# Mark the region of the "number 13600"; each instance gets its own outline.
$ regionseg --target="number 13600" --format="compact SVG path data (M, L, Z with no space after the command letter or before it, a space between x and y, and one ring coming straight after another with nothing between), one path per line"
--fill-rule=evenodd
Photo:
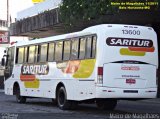
M140 31L138 30L122 30L123 34L136 35L140 35Z

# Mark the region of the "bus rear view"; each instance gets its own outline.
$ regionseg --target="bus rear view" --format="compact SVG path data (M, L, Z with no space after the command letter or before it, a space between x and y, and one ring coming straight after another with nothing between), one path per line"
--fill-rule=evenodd
M157 81L156 72L158 68L158 56L157 41L157 37L155 32L152 28L148 27L139 26L123 25L105 25L104 27L105 31L103 36L99 37L98 41L98 45L97 52L98 65L97 70L97 80L96 97L102 101L104 98L123 99L131 99L135 100L137 99L152 98L156 98L157 92Z

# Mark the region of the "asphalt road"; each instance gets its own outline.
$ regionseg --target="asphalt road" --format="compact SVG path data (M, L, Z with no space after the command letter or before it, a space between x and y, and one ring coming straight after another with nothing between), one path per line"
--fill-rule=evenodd
M95 105L91 104L80 104L76 110L72 110L66 111L61 110L55 105L51 102L51 99L42 99L40 98L28 99L26 104L20 104L16 103L15 98L14 96L8 96L3 94L5 93L1 92L0 93L0 119L125 119L132 119L130 118L137 119L160 119L160 99L156 99L140 101L119 101L117 106L115 110L113 111L106 111L98 110Z

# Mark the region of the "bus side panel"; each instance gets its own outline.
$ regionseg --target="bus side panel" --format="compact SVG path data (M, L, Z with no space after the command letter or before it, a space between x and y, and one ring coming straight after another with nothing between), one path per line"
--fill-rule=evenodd
M80 101L84 100L91 99L95 98L95 81L94 80L86 81L82 79L82 80L75 81L77 82L73 85L76 85L74 87L76 88L72 89L74 88L71 89L74 90L75 90L73 99L70 100L74 100ZM71 95L73 95L72 93Z
M29 88L21 87L22 93L23 96L38 97L52 98L56 98L56 88L59 83L62 83L64 86L66 90L67 94L67 99L70 100L82 101L83 100L91 99L95 98L95 84L94 80L89 81L75 80L77 79L73 80L74 79L70 80L65 80L65 79L60 81L60 80L53 79L52 81L48 82L42 82L43 87L38 88L40 89ZM44 85L47 85L47 88L44 88Z
M15 81L10 79L11 78L7 79L4 83L5 87L4 85L5 93L7 95L13 95L13 86Z

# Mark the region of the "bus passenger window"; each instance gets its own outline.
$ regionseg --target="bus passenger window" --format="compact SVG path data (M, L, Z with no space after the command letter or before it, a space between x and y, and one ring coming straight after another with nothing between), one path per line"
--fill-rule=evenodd
M24 47L20 48L18 50L18 63L23 63L24 53Z
M64 41L64 51L63 56L64 54L63 59L64 60L69 60L70 58L70 54L71 42L69 41Z
M28 47L25 47L24 50L24 63L27 63L28 61Z
M47 48L48 44L43 44L42 46L41 44L40 55L40 62L45 62L47 58Z
M54 59L54 50L55 48L54 43L49 43L49 47L48 56L48 61L53 61Z
M79 40L77 39L73 39L72 42L71 55L71 59L73 60L74 59L78 59L78 54Z
M63 41L59 42L56 42L55 51L55 60L57 61L61 61L62 59L62 51L63 45Z
M85 58L85 54L86 42L86 38L81 38L80 41L80 48L79 59L84 59Z
M28 63L34 63L34 60L35 56L34 58L35 54L35 46L30 46L29 48L29 52Z
M38 49L39 51L39 46L37 45L36 44L35 49L34 62L39 62L39 54Z
M96 36L93 36L92 43L92 56L90 57L95 58L96 54Z
M88 37L87 39L86 50L86 58L91 58L91 49L92 37Z

